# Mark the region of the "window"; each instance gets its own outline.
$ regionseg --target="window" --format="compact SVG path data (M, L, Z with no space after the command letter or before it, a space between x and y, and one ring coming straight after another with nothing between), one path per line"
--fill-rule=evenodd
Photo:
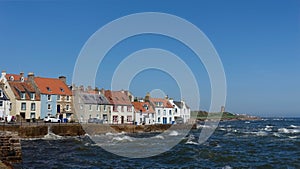
M92 105L89 105L89 110L92 111Z
M0 107L4 106L3 105L3 101L0 101Z
M175 108L175 113L177 113L177 108Z
M169 117L169 123L172 123L172 117Z
M35 103L31 103L31 111L35 111L36 107Z
M160 122L160 117L158 117L158 122Z
M124 107L126 106L121 106L121 112L124 112Z
M70 105L66 105L66 110L69 111L70 109Z
M51 91L50 87L46 87L47 91L50 92L51 92Z
M105 104L103 108L104 108L104 111L107 111L106 106Z
M163 115L166 115L166 110L164 110L163 113Z
M61 100L61 96L59 95L57 95L57 100L60 101Z
M26 103L21 103L21 110L26 110Z
M114 105L113 107L113 111L116 112L117 110L117 106Z
M70 96L66 96L66 100L69 101L70 101Z
M83 109L83 105L80 105L80 109L82 110Z
M21 95L21 99L25 99L25 92L22 92Z
M172 110L169 110L169 115L172 115Z
M64 92L64 89L62 88L59 89L61 90L59 91Z
M97 105L97 111L100 111L100 107L101 106Z
M132 116L127 116L127 122L131 122L132 120Z
M32 119L36 118L35 115L35 113L33 112L31 112L30 117Z
M3 92L4 91L0 90L0 97L3 97Z
M30 99L33 100L35 99L35 93L30 93Z
M50 101L51 101L51 95L47 95L47 100Z
M118 116L113 116L113 122L118 122Z
M128 106L127 109L128 112L131 112L132 110L132 106Z
M158 115L160 115L160 110L158 110Z
M48 110L51 110L51 104L48 104L47 106Z

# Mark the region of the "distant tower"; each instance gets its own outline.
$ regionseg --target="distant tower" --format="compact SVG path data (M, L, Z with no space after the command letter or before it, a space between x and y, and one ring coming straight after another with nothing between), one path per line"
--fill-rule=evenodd
M150 102L150 93L148 92L145 97L145 101L144 99L145 102Z
M225 106L221 106L221 113L224 113L225 111Z

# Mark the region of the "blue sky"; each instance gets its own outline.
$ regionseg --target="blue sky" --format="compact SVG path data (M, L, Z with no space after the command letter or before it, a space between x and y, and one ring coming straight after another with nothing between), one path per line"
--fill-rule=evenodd
M242 113L264 116L300 116L300 1L273 1L269 0L261 1L234 1L229 1L91 1L0 1L0 69L12 73L23 71L27 73L31 71L40 76L55 77L66 75L70 83L76 59L81 49L90 36L101 27L113 20L126 15L139 12L161 12L173 14L185 19L194 24L204 32L214 45L223 63L227 80L227 98L226 109L231 112ZM132 37L123 41L112 49L105 58L98 71L96 85L100 87L109 88L112 74L119 62L132 52L145 48L155 47L171 51L177 54L191 67L199 84L201 97L201 109L208 110L210 103L210 85L208 76L203 66L189 48L170 38L152 35ZM179 99L178 87L173 78L160 71L154 70L150 70L139 73L132 82L130 89L135 95L144 96L146 92L159 87L170 96ZM157 83L148 83L155 80Z

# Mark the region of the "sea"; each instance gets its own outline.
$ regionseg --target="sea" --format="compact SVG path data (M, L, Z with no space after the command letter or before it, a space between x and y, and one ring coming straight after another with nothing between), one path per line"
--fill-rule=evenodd
M101 145L97 144L88 135L79 137L62 137L53 135L49 135L41 139L21 140L22 148L23 163L14 165L14 168L37 168L42 169L46 168L87 169L110 168L160 168L205 168L228 169L237 168L286 169L300 169L300 118L266 118L261 120L251 121L228 121L220 122L212 135L203 143L199 144L199 136L204 127L210 127L199 123L197 128L190 131L187 135L183 136L181 141L172 148L167 151L157 155L145 158L134 158L122 157L103 149ZM133 140L128 138L140 138L155 137L159 133L150 133L128 134L127 133L115 134L109 133L109 137L114 144L123 143L129 143ZM164 141L165 137L157 137L157 143ZM180 131L170 133L171 136L180 134ZM140 143L135 143L137 147L144 143ZM125 145L124 149L128 148Z

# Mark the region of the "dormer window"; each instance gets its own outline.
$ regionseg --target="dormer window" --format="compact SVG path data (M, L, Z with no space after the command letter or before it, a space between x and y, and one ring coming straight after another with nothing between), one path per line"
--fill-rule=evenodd
M25 99L25 92L21 92L21 99Z
M14 77L12 76L10 76L10 80L13 81L14 81Z
M59 91L64 92L64 89L62 88L59 89L61 90Z
M35 93L30 93L30 98L31 100L35 100Z
M21 82L24 82L25 78L24 80L24 77L21 77L20 81L21 79Z
M50 92L51 92L51 91L50 87L46 87L47 91Z
M47 100L50 101L51 101L51 95L47 95Z

